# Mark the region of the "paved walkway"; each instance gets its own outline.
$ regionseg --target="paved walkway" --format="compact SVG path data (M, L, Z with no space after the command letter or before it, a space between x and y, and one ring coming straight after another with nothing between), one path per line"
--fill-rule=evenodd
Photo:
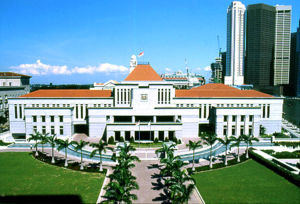
M165 203L163 202L167 200L166 199L162 186L161 180L159 174L159 161L142 161L138 163L136 163L136 167L133 170L133 175L137 177L137 182L139 185L139 190L136 190L132 192L138 196L138 200L132 202L135 203ZM200 204L202 203L195 190L194 191L189 201L189 204Z

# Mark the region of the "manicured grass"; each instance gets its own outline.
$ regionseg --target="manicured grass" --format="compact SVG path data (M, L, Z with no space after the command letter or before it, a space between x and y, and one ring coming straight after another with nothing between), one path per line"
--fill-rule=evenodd
M204 200L207 204L212 203L286 203L284 204L293 203L300 203L300 188L275 173L262 165L253 160L249 160L239 165L236 165L231 167L204 172L194 174L193 177L196 181L197 187Z
M1 183L0 188L0 196L29 195L77 195L81 197L83 203L96 203L104 178L104 175L97 173L89 173L76 171L50 165L34 159L29 153L6 152L4 153L0 153L0 179Z
M154 148L161 147L163 143L164 142L160 142L156 143L130 143L133 147L138 148Z

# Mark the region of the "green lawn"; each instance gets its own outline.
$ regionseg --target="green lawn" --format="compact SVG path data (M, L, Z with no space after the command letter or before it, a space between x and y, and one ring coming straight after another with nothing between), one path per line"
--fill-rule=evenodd
M221 169L217 169L212 171L197 173L193 176L196 180L196 185L204 200L207 204L212 203L282 203L286 204L291 203L300 203L300 188L275 173L262 165L253 160L249 160L239 165Z
M160 142L156 143L130 143L133 147L138 148L154 148L161 147L163 143L164 142Z
M27 195L79 195L84 203L96 203L104 178L104 175L97 173L89 173L76 171L62 168L50 165L34 159L29 153L24 153L6 152L4 153L0 153L0 196Z

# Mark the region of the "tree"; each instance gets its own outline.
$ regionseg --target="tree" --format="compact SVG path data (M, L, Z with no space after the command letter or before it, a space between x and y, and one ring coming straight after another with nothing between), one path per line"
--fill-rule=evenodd
M263 125L260 125L260 135L265 135L266 129Z
M166 159L175 147L176 147L175 144L173 144L169 145L169 146L164 143L163 143L161 148L156 150L155 153L158 154L160 153L165 155L165 157Z
M203 133L201 137L204 141L206 144L210 145L210 162L209 167L212 168L212 146L217 140L217 135L213 133Z
M246 153L246 158L249 158L248 151L249 147L248 149L249 145L252 145L252 141L259 141L257 138L252 135L243 135L243 137L242 137L244 142L247 144Z
M55 133L54 135L49 135L51 136L47 137L47 142L51 145L52 151L52 158L51 163L55 163L54 154L54 148L56 144L56 140L57 140Z
M224 139L220 138L218 138L218 141L222 143L224 146L225 144L225 149L226 147L225 152L225 162L224 163L226 167L227 165L227 155L228 145L229 145L231 141L228 137L229 136L225 135Z
M65 165L63 166L67 167L68 166L67 157L67 149L72 142L70 142L68 138L65 140L59 139L57 140L58 148L57 148L59 152L61 149L65 149Z
M188 149L193 151L193 158L192 171L193 171L195 170L194 163L195 150L200 147L202 147L201 142L201 141L196 142L190 141L188 142L190 143L185 145L190 148Z
M134 162L136 161L140 161L137 157L130 154L131 151L135 151L135 148L130 145L131 144L124 143L124 146L118 146L119 155L113 154L112 159L117 162L117 165L113 167L114 173L109 175L110 181L104 188L107 191L103 197L107 200L103 202L116 203L132 203L132 200L136 200L137 196L130 191L140 188L139 187L136 181L136 177L133 176L130 170L135 167Z
M240 158L239 151L240 144L243 140L243 136L241 135L237 137L232 136L230 137L231 141L235 142L231 145L231 147L236 146L238 147L237 160L237 162L240 162Z
M82 150L85 146L89 144L90 143L82 140L78 141L80 142L74 141L69 144L73 144L75 145L75 149L76 151L80 150L81 157L80 166L80 170L83 170L82 155Z
M40 140L41 134L39 132L35 132L32 134L30 134L30 137L28 139L29 142L33 140L35 141L35 145L34 146L36 150L35 156L38 156L38 148L37 150L38 144L38 140Z
M48 141L48 137L49 133L45 133L47 134L40 134L40 143L42 146L42 153L44 153L44 143L45 145Z
M91 143L90 146L94 148L97 148L95 149L91 152L90 157L93 157L97 152L99 155L100 160L99 167L99 171L101 172L103 171L102 164L102 152L106 153L107 145L107 143L102 141L100 138L99 143Z

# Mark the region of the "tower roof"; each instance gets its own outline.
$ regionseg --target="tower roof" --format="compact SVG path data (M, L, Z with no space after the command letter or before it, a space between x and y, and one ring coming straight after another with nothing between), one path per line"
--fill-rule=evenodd
M133 70L125 79L124 81L163 81L163 80L155 70L148 64L138 64Z

